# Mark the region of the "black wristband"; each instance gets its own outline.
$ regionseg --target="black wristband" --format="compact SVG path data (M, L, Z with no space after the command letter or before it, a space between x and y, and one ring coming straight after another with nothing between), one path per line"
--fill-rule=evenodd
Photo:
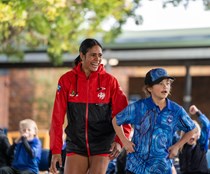
M201 115L201 112L198 110L195 115L198 117Z

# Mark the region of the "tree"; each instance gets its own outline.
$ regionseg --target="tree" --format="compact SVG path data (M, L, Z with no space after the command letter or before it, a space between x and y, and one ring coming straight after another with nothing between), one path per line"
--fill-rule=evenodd
M190 2L191 1L196 1L196 0L163 0L163 7L167 7L168 4L171 4L175 6L182 5L186 6L184 7L187 8ZM206 10L210 10L210 0L203 0L204 9ZM198 0L199 1L201 0Z
M62 62L62 56L64 52L74 53L78 48L79 42L85 37L99 37L104 43L111 42L115 37L121 33L121 28L128 17L134 17L137 24L141 24L142 20L141 15L140 17L135 15L135 9L140 6L141 0L0 0L0 54L4 54L11 59L20 60L24 58L24 51L47 51L50 59L55 65L60 65ZM167 4L171 3L175 6L182 4L187 5L191 0L163 0L163 7L167 6ZM210 0L203 0L204 5L208 10L210 7ZM104 29L104 26L109 27L108 31Z
M139 2L135 1L132 3L127 0L52 0L0 0L0 40L1 44L0 49L0 54L6 54L8 57L13 58L18 57L18 59L25 57L23 51L32 50L46 50L52 62L57 65L62 63L62 56L63 52L75 52L78 48L78 42L83 38L80 36L89 37L97 36L95 35L100 33L100 38L102 38L104 42L108 42L117 36L121 31L121 27L125 22L128 17L133 15L133 13ZM110 25L110 31L103 30L103 25ZM106 24L109 19L115 20L113 24Z

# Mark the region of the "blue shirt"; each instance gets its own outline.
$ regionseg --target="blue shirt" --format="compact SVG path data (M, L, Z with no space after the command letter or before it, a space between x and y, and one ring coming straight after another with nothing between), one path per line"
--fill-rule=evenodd
M198 120L200 121L201 125L201 134L199 140L198 138L198 142L205 151L207 151L209 146L209 142L210 126L210 122L209 120L203 113L199 112L199 115Z
M208 135L210 131L210 122L208 118L203 114L201 112L197 112L196 114L201 125L201 134L199 138L196 143L192 145L187 143L183 146L182 150L179 154L179 161L180 171L184 173L200 173L207 174L208 172L207 154L209 143L209 139Z
M28 142L31 148L33 153L33 157L32 158L26 150L23 143L21 142L20 142L16 145L14 155L14 159L12 163L12 167L21 171L25 170L29 170L33 172L34 173L38 174L39 172L39 162L41 158L42 145L40 139L38 138L34 138L33 140L29 141Z
M136 174L171 174L171 166L172 164L171 159L168 158L169 154L168 149L173 143L173 136L177 130L181 130L187 132L195 128L195 124L194 123L183 108L176 103L166 98L166 107L160 111L159 107L154 103L151 97L139 100L129 105L121 112L116 116L117 123L118 125L127 124L132 124L134 129L134 133L131 141L135 144L135 152L127 155L126 169Z

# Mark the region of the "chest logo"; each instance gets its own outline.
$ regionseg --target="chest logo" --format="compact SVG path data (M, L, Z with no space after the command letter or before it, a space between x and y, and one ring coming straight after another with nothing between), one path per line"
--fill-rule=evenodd
M77 97L78 95L79 94L74 91L71 92L73 93L68 94L72 97Z
M168 116L167 121L169 123L171 123L173 120L173 116L169 115L171 116Z
M98 94L98 98L102 100L105 98L105 93L101 92L99 93Z

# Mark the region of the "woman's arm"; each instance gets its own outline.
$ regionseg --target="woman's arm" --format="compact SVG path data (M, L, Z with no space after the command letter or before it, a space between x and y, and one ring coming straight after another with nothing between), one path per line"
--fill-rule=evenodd
M198 141L201 146L206 150L208 150L209 142L210 125L210 122L208 118L203 114L199 111L197 112L196 113L197 117L198 115L198 119L201 124L201 133L200 137Z
M210 122L208 118L194 105L191 105L189 109L189 111L192 115L196 115L198 118L198 119L201 124L201 128L200 137L198 141L201 146L202 147L206 150L208 150L209 142L210 126Z

